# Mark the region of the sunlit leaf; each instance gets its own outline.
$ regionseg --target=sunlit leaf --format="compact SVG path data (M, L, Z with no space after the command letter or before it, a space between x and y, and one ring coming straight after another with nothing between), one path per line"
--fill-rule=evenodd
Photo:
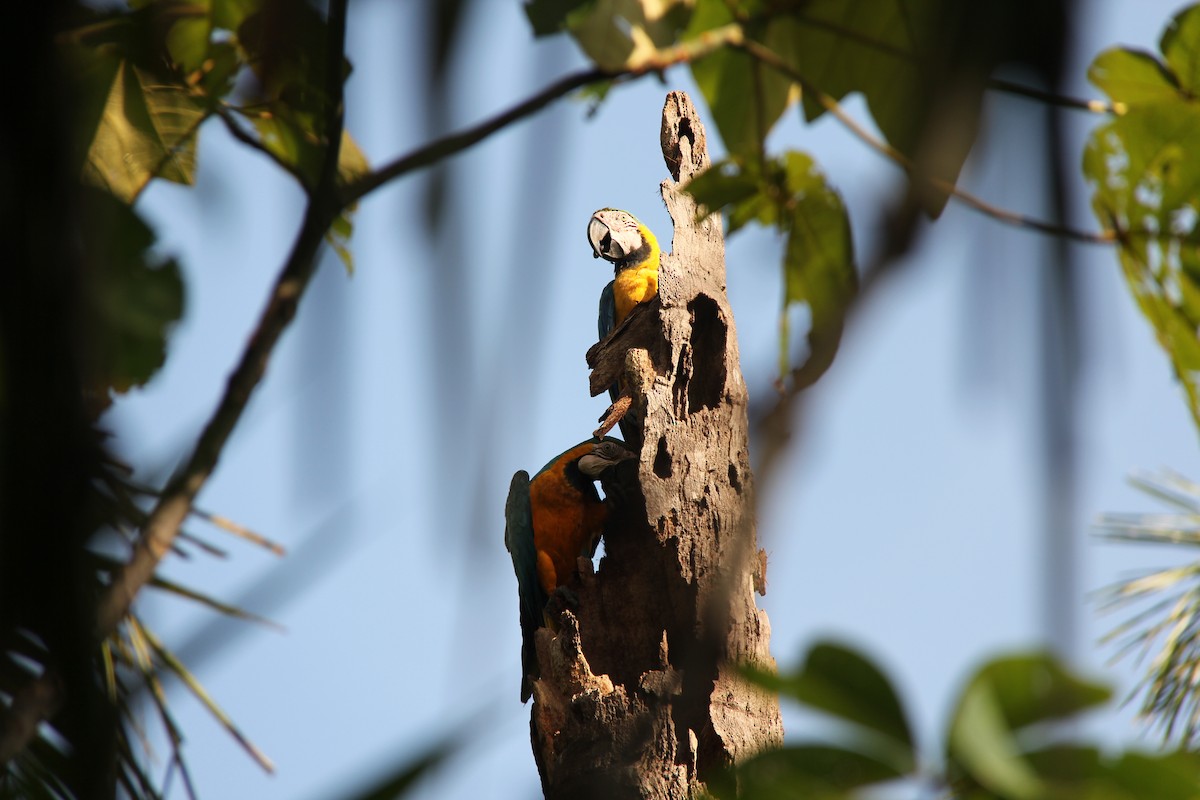
M540 37L556 33L564 29L571 14L578 9L595 1L593 0L530 0L524 4L524 9L532 27L535 35Z
M157 177L188 184L192 183L194 170L195 134L207 115L204 102L192 94L186 86L165 82L127 62L121 62L116 68L108 93L104 112L89 148L84 174L85 181L106 189L116 197L128 203L132 202L153 177Z
M689 10L686 0L590 0L586 3L567 2L574 8L564 14L562 9L539 16L534 32L549 25L564 24L584 52L596 65L604 69L618 70L652 57L658 48L672 44L688 18Z
M187 74L199 70L208 55L210 38L212 27L209 14L183 16L171 25L166 35L166 47L173 61Z
M1180 90L1173 77L1154 56L1149 53L1122 48L1113 48L1103 52L1093 61L1088 70L1088 79L1110 97L1114 102L1131 106L1180 98Z
M1200 93L1200 5L1193 4L1176 15L1167 26L1160 41L1160 48L1168 65L1174 73L1180 85L1190 93L1193 97Z
M1200 426L1200 394L1196 385L1200 367L1200 340L1196 337L1200 319L1200 252L1197 245L1197 221L1200 214L1200 162L1189 156L1200 137L1200 104L1180 99L1132 107L1127 113L1094 131L1085 150L1083 172L1093 187L1093 208L1102 226L1116 234L1123 274L1140 308L1155 329L1160 344L1166 351L1183 386L1195 422Z

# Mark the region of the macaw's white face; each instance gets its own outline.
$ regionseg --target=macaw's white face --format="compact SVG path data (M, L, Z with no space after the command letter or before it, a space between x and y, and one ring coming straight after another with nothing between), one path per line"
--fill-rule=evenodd
M588 223L588 239L593 251L594 257L601 257L612 262L618 262L628 257L643 246L644 242L635 217L627 212L615 209L605 208L594 213Z

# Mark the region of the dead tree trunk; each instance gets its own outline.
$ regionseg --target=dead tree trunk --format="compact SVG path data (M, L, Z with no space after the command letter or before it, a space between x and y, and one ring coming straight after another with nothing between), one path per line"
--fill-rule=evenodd
M675 225L671 253L662 257L658 299L639 307L612 335L589 353L593 395L605 389L620 375L631 390L642 438L635 476L609 488L616 514L606 538L606 554L595 574L584 568L567 603L560 592L550 602L551 627L537 633L537 654L542 678L535 682L531 726L534 749L546 798L689 798L713 771L781 742L782 728L777 698L740 680L732 665L745 662L772 668L767 615L755 606L754 587L762 591L764 566L755 544L752 477L747 452L747 393L741 373L733 318L726 295L723 236L719 216L696 222L696 204L677 187L709 164L703 127L686 93L670 93L663 112L661 144L672 179L662 182L661 192Z

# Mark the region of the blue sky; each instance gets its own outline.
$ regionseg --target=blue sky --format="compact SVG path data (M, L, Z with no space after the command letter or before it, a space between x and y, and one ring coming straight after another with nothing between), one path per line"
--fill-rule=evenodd
M665 173L658 147L659 114L666 90L694 90L685 69L616 90L593 118L572 99L501 133L446 165L451 192L441 236L429 240L424 207L430 172L398 181L364 200L356 217L353 277L329 254L199 504L280 540L292 551L283 560L209 533L232 551L231 559L168 562L165 573L280 621L285 633L224 621L168 597L147 595L140 607L169 643L189 656L210 691L278 767L267 777L179 686L172 694L202 796L322 799L349 790L452 730L471 732L463 754L425 784L418 797L538 797L526 707L520 705L516 585L502 540L502 510L509 479L586 436L606 402L588 397L584 352L593 341L596 300L607 276L584 242L590 212L609 205L634 211L666 240L671 225L656 190ZM818 636L847 640L881 659L900 686L926 745L934 744L955 689L979 660L1000 650L1035 646L1044 629L1035 406L1036 284L1049 241L996 223L953 204L849 328L837 361L806 400L794 443L762 491L758 533L771 557L766 607L773 627L772 652L787 667ZM211 124L203 132L195 188L155 184L139 204L188 275L188 314L172 336L169 363L148 387L120 400L106 420L127 457L150 479L173 467L214 406L299 223L303 199L287 177ZM1083 246L1089 356L1079 402L1079 498L1073 515L1082 589L1093 590L1137 568L1170 563L1179 553L1095 543L1088 526L1100 512L1159 510L1124 482L1130 470L1167 466L1197 477L1196 433L1165 359L1124 288L1111 250ZM434 134L421 116L425 61L413 4L358 3L351 6L346 123L374 164L413 149ZM584 62L568 40L533 43L517 2L475 2L468 17L443 102L454 130L505 108ZM781 242L770 232L739 232L728 247L729 288L751 400L766 402L776 358ZM770 144L810 151L847 199L859 253L870 253L876 203L896 188L900 175L828 118L806 128L791 111ZM1043 214L1036 179L1043 166L1020 138L1022 100L990 96L986 114L998 127L977 148L963 185L1001 205ZM1100 49L1118 43L1152 48L1175 3L1088 2L1088 23L1069 64L1077 97L1098 95L1083 79L1085 65ZM1094 640L1106 627L1081 595L1072 606L1081 631L1073 649L1080 665L1128 690L1130 669L1107 670ZM1127 711L1098 727L1106 739L1132 739L1138 732ZM1073 153L1097 118L1081 113L1070 120ZM1081 180L1073 222L1093 228ZM788 735L803 735L804 721L787 710Z

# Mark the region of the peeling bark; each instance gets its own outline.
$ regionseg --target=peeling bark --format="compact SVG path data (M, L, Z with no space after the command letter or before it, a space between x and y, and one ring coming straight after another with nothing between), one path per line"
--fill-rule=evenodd
M531 724L533 747L547 798L685 798L693 796L711 772L783 740L777 697L740 681L732 665L745 662L772 669L769 619L754 603L754 586L765 587L765 567L755 546L753 483L747 452L747 394L741 373L733 318L725 292L724 246L719 216L696 222L696 204L676 187L709 165L703 128L686 93L671 92L663 110L662 147L672 178L660 186L675 227L671 254L662 256L658 298L640 308L588 353L593 396L619 378L633 401L632 415L641 429L640 458L605 486L614 510L598 572L584 559L567 592L556 592L547 611L551 626L538 631L536 645L541 677L535 682Z

